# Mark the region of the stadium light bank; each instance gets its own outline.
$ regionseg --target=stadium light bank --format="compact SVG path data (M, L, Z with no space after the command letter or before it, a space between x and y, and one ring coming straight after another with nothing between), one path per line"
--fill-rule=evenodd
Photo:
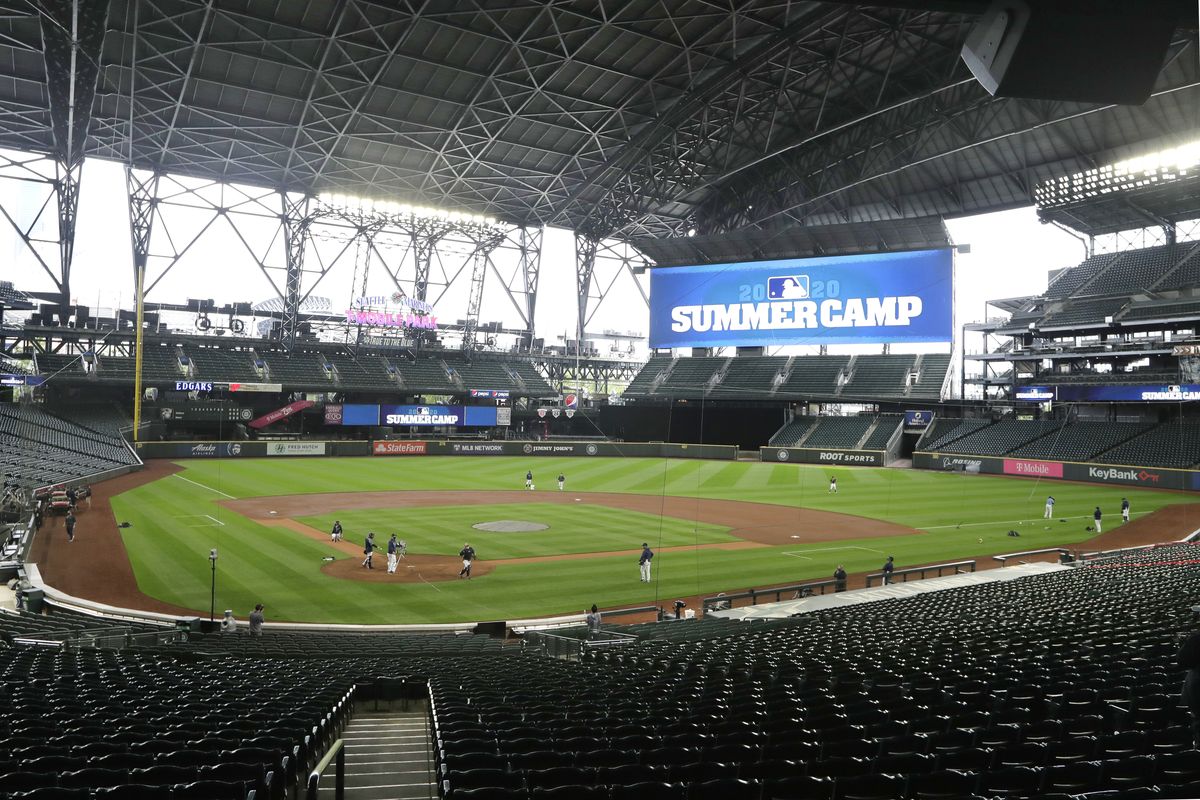
M381 200L338 194L319 195L318 204L322 209L339 214L360 215L371 215L391 219L417 221L421 220L440 221L465 227L494 228L502 225L493 217L477 214L413 205L387 200Z

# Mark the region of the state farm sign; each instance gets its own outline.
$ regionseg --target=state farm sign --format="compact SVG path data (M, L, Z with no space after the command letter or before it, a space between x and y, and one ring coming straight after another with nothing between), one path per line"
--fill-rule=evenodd
M374 441L372 447L373 455L427 455L427 442L421 441Z

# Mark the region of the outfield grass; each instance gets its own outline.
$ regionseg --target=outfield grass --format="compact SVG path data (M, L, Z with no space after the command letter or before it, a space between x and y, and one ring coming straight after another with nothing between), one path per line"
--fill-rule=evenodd
M578 611L594 602L602 606L668 601L676 597L827 577L838 562L851 572L877 570L888 553L902 566L1085 541L1092 507L1101 504L1111 525L1117 523L1121 496L1129 496L1135 515L1194 498L1181 493L921 471L685 460L597 458L438 458L261 459L181 462L186 471L122 494L112 501L117 519L133 523L121 532L142 592L164 601L196 609L208 607L210 547L219 547L217 605L243 615L257 602L267 603L269 619L323 622L406 623L515 618ZM521 489L529 467L544 487L527 504L393 509L335 508L304 521L323 531L338 517L350 535L369 528L385 534L397 529L408 540L410 552L453 554L469 539L484 558L511 558L576 552L629 551L629 556L497 566L488 576L471 582L368 584L334 578L319 572L322 557L331 554L325 544L284 528L263 526L219 507L222 499L324 492ZM587 504L566 507L537 502L560 470L566 474L568 492L602 491L721 498L819 509L888 520L923 531L917 535L731 551L695 550L661 553L655 560L657 582L643 585L636 578L637 547L646 539L655 547L724 541L729 538L721 527ZM520 534L484 533L470 528L474 522L519 518L551 525L549 531ZM1054 493L1061 522L1040 522L1045 494ZM826 493L829 475L838 476L839 495ZM1024 532L1019 542L1004 536L1014 526Z

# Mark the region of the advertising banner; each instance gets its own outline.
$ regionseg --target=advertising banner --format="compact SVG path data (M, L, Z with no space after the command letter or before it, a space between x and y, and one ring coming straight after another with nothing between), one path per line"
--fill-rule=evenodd
M1063 478L1063 464L1059 462L1042 461L1038 460L1010 459L1005 458L1003 462L1002 472L1006 474L1051 478Z
M1041 402L1052 401L1056 399L1055 391L1055 387L1045 386L1024 386L1017 389L1014 394L1014 398L1019 401L1034 402Z
M926 428L932 422L933 412L930 410L909 410L905 412L905 419L904 426L907 428Z
M314 406L314 402L307 400L293 402L249 422L248 427L256 429L260 429L305 409Z
M508 399L510 396L510 390L504 390L470 389L470 396L474 398L493 399Z
M380 424L380 407L376 404L343 404L342 409L342 426L354 426L363 425L376 426Z
M1192 490L1200 490L1200 472L1195 471L1067 462L1034 461L983 456L918 452L913 454L913 468L996 474L1004 474L1105 484L1114 484L1152 488Z
M1196 384L1162 385L1131 384L1100 386L1064 385L1056 387L1057 399L1061 402L1179 402L1200 400L1200 385Z
M952 340L953 272L952 251L948 249L653 269L651 273L651 318L649 343L652 348L755 346L888 342L943 342Z
M319 442L290 441L292 442L266 442L266 455L271 456L322 456L326 454L326 442Z
M1127 467L1104 465L1087 465L1079 464L1066 466L1077 468L1078 472L1074 469L1070 472L1083 473L1086 469L1086 479L1093 482L1104 483L1112 483L1138 486L1172 488L1168 487L1169 481L1164 478L1168 471L1154 468Z
M282 392L282 384L276 383L240 383L232 382L228 384L228 390L232 392Z
M266 452L262 442L140 442L134 446L141 458L221 458L262 456Z
M45 381L45 376L39 375L7 374L0 374L0 385L7 386L35 386L42 385Z
M427 443L423 441L392 441L376 441L372 443L372 454L377 455L427 455Z
M885 451L848 450L809 448L762 447L760 451L760 462L785 462L859 466L885 466Z
M325 425L343 425L343 405L339 404L327 404L324 409L324 421Z

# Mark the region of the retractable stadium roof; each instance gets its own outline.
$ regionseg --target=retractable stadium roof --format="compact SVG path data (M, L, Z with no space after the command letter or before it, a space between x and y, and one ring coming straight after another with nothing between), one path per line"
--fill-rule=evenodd
M209 179L304 191L351 193L488 214L511 222L562 225L595 235L656 236L965 214L1028 204L1037 181L1179 141L1200 127L1196 36L1180 31L1149 101L1141 107L991 98L972 77L959 56L963 40L985 4L977 0L858 3L773 0L715 3L710 0L381 2L354 0L92 0L41 0L9 3L0 20L0 147L77 157L94 156ZM65 42L74 25L83 49L73 62Z

